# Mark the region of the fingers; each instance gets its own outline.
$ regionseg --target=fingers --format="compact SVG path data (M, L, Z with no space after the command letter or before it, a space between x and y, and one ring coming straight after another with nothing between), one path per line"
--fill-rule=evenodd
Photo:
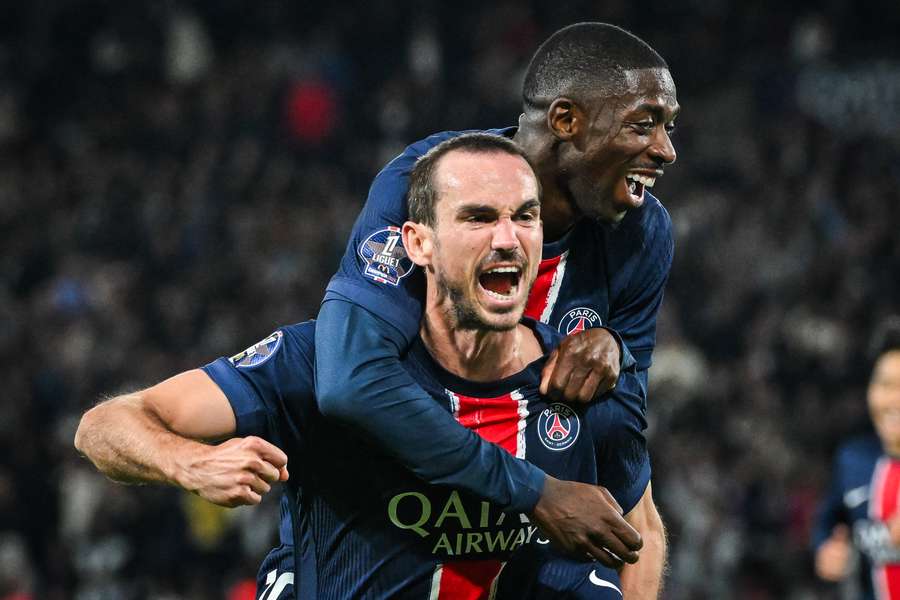
M542 372L540 392L553 399L561 399L571 402L589 402L599 393L606 392L614 387L618 378L619 364L619 353L617 343L610 333L602 329L593 329L583 332L574 334L565 339L549 358Z
M616 501L615 497L611 494L607 488L602 486L598 486L599 491L603 496L606 501L616 510L619 515L623 515L624 512L620 504Z
M245 442L249 448L253 450L263 459L278 469L286 465L288 460L287 456L281 449L261 438L253 436L245 437Z
M578 369L572 372L562 396L567 400L583 403L587 403L593 398L597 391L601 378L596 372L586 369Z
M602 546L589 541L586 543L587 549L586 555L607 567L618 570L624 565L624 562L617 556Z

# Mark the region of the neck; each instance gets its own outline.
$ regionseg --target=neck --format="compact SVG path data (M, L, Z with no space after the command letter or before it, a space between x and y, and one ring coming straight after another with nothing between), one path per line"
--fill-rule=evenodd
M545 242L552 242L557 240L569 230L579 216L577 208L566 192L561 179L557 164L556 155L558 140L546 133L546 125L535 116L530 117L523 113L519 120L519 126L513 139L526 155L531 163L541 183L541 213Z
M512 329L503 331L471 330L456 329L451 326L444 312L439 310L426 310L420 329L420 336L425 346L437 362L450 373L467 380L481 382L494 381L511 376L521 371L542 354L542 349L532 330L525 325L519 324Z

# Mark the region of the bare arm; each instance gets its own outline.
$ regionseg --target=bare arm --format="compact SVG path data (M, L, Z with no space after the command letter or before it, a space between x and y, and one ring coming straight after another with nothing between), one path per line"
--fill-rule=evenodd
M644 542L638 562L631 564L625 564L620 573L623 596L626 600L657 600L660 595L666 560L667 545L664 525L652 498L651 484L649 482L644 494L636 506L624 517L641 535Z
M85 413L76 432L75 445L102 472L114 480L126 483L161 483L174 485L195 493L214 503L226 506L258 503L274 481L287 479L286 457L281 450L258 437L236 438L215 446L203 443L234 436L236 424L234 414L224 393L203 371L193 370L175 376L147 389L107 400Z

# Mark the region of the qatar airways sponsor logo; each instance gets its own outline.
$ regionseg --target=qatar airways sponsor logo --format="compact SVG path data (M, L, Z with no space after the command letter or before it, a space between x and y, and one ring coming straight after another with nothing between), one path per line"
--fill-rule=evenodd
M900 563L900 548L893 545L887 526L884 522L865 519L854 522L853 530L854 542L861 551L868 556L873 563L878 564Z
M410 491L394 495L388 503L387 512L391 523L401 529L413 531L422 538L430 541L432 555L455 556L510 552L533 541L546 544L536 526L532 525L525 514L505 513L487 501L464 500L457 491L452 491L446 499L433 499L420 492Z

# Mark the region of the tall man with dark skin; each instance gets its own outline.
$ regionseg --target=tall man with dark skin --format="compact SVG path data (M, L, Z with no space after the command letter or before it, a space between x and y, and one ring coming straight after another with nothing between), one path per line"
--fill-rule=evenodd
M615 385L621 365L636 361L640 384L635 392L644 399L650 358L655 340L655 321L673 255L671 224L663 206L647 192L676 157L670 136L678 110L674 83L664 60L644 42L615 26L585 22L558 31L539 48L528 69L523 88L523 109L518 128L494 131L515 141L534 167L543 189L544 259L526 314L572 334L556 350L543 371L542 392L572 402L584 402ZM317 397L321 412L362 430L417 475L430 483L447 484L466 490L506 508L529 512L549 537L578 556L589 555L594 544L606 545L628 529L600 489L552 481L541 471L483 442L449 418L401 368L398 360L416 333L422 309L421 280L398 240L405 213L406 185L413 163L431 147L459 133L444 132L410 146L378 175L356 224L340 270L331 281L319 315L316 336ZM501 293L517 283L497 277L494 282ZM659 522L655 509L645 520ZM643 541L663 546L662 540Z

